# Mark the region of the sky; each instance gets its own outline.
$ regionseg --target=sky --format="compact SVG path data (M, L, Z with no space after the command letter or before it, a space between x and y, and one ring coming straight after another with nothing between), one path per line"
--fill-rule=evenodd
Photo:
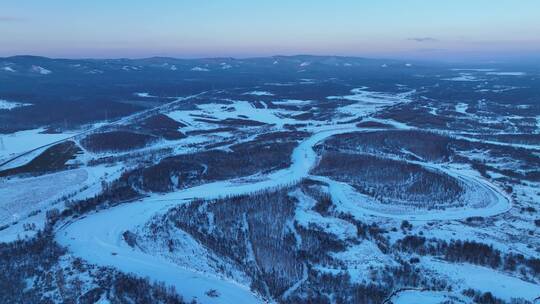
M24 54L71 58L135 58L157 56L186 57L243 57L302 54L450 60L523 58L540 56L540 1L536 0L327 0L164 0L160 1L134 0L101 0L85 1L63 0L0 0L0 56Z

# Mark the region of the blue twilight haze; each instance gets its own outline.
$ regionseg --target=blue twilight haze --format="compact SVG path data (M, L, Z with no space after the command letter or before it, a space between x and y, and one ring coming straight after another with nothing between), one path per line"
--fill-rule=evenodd
M495 59L533 57L540 53L540 0L460 0L444 1L422 0L394 0L372 1L347 0L337 1L307 0L288 1L208 0L167 0L161 1L123 0L110 1L26 0L0 0L0 56L31 54L59 57L133 57L164 56L187 57L232 56L236 57L307 53L316 54L441 59L491 58Z

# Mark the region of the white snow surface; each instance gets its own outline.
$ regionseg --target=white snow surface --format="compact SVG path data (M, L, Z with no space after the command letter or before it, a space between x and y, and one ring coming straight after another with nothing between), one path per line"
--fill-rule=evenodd
M395 295L392 299L392 304L433 304L456 303L472 303L471 299L468 299L461 295L457 295L446 292L430 291L410 290L406 290Z
M276 125L277 127L281 127L285 124L297 124L298 121L290 118L282 117L282 113L297 114L302 113L297 111L288 111L272 109L257 108L247 101L229 100L233 104L219 104L215 103L203 104L198 104L198 110L190 111L173 111L166 114L173 119L188 125L188 127L182 130L198 130L216 128L215 124L209 125L207 123L196 121L198 115L202 114L207 115L209 119L218 121L230 118L240 118L245 119L245 117L251 120Z
M411 91L403 93L394 94L371 91L367 91L368 87L361 87L351 90L352 95L340 96L330 96L326 99L334 100L345 99L343 100L355 101L356 103L339 108L340 113L356 116L366 116L391 105L410 101L409 96L416 91Z
M47 75L52 73L53 72L49 70L40 66L33 65L31 69L31 71L42 75Z
M64 209L64 198L83 199L96 195L102 190L101 181L108 177L107 181L118 177L122 166L103 166L89 167L69 170L33 177L22 177L0 180L0 223L7 224L18 220L18 223L0 231L0 242L9 242L21 237L33 235L34 231L25 231L22 226L26 223L34 223L40 230L44 224L45 212L53 207ZM28 217L32 213L40 211L37 216Z
M465 71L482 72L491 72L496 71L496 69L490 68L453 68L452 71Z
M252 280L243 272L237 269L236 264L232 263L227 259L217 255L198 242L193 236L169 223L166 226L164 231L160 232L156 235L149 226L156 224L162 226L162 217L157 216L152 220L135 232L137 235L137 248L148 254L156 256L161 256L179 266L202 275L219 278L221 280L236 282L243 286L249 286ZM213 216L210 212L209 217Z
M198 67L194 67L190 70L193 71L202 72L206 72L210 71L209 69L200 67L196 66Z
M0 110L11 110L15 108L27 106L31 106L32 104L27 103L23 103L5 100L4 99L0 99Z
M468 104L464 103L457 103L455 107L455 111L462 114L467 114Z
M41 133L46 130L43 128L21 131L9 134L0 134L0 163L10 158L39 147L72 137L75 133L61 133L55 134Z
M47 147L42 147L44 148L40 148L33 151L20 156L5 164L1 166L0 165L0 170L5 170L22 166L28 163L47 149Z
M129 247L122 239L122 233L127 230L133 231L150 220L153 216L164 213L172 207L196 198L209 199L233 195L252 193L266 189L271 189L295 183L305 177L316 162L317 156L312 148L315 144L332 135L349 132L353 129L352 125L339 128L330 128L319 132L302 142L292 153L292 163L289 168L273 172L264 177L256 176L210 183L163 195L155 195L139 202L121 205L92 214L62 227L56 234L57 241L68 248L73 254L95 264L115 267L127 272L131 272L173 285L183 295L188 298L196 297L203 303L259 303L263 300L251 293L248 287L234 282L227 281L178 266L162 257L146 254ZM205 293L210 289L216 289L222 296L215 298L208 297Z
M137 92L133 94L138 97L149 98L158 97L150 94L151 93L145 92Z
M0 181L0 197L2 197L0 216L0 222L9 222L10 219L15 220L19 219L21 210L29 210L29 206L41 204L63 193L67 193L71 190L77 189L77 185L81 184L88 179L88 172L83 169L75 169L36 177L6 180Z
M8 66L4 67L2 67L2 70L8 72L16 72L14 69Z
M450 78L445 78L441 80L454 81L463 81L470 82L479 81L483 81L484 79L479 78L469 73L461 72L463 73L459 73L459 76L452 77Z
M490 292L496 297L509 301L513 298L521 297L531 301L540 296L540 285L534 284L492 269L480 266L469 264L449 263L431 258L423 258L420 263L424 267L430 268L433 272L446 277L455 282L458 286L462 286L462 289L471 288L485 292Z
M121 235L124 231L134 229L133 224L144 223L155 211L160 206L160 202L148 203L142 202L118 206L106 211L88 215L85 219L66 225L57 234L57 240L68 247L73 254L98 265L111 266L127 272L132 272L143 277L147 276L153 279L175 286L177 290L185 299L190 300L196 297L200 303L252 303L263 302L250 292L248 287L206 274L200 274L195 271L180 266L162 257L150 255L129 247L123 240ZM216 298L207 297L206 292L211 289L217 290L220 296Z
M271 93L266 91L249 91L251 92L247 92L242 95L246 95L263 96L273 96L275 95Z
M304 100L288 99L284 99L282 100L272 101L272 103L279 105L285 105L300 106L309 105L313 103L315 101L311 100Z
M488 72L487 75L504 76L524 76L527 74L523 72Z
M224 70L232 68L232 65L228 64L224 62L220 64L222 69Z

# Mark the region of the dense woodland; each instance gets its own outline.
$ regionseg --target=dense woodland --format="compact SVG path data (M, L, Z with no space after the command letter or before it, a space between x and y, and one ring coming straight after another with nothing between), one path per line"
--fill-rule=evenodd
M68 161L74 159L78 153L82 152L75 142L71 141L67 141L50 146L52 147L47 148L37 156L24 165L13 168L0 171L0 178L19 174L34 175L38 175L63 170L75 167L66 164Z
M136 133L128 131L108 131L110 132L97 133L91 134L85 137L81 142L84 148L94 152L115 152L126 151L144 147L157 139L155 136L146 134Z
M131 183L135 188L147 191L164 192L180 189L206 182L229 179L257 174L263 174L272 171L285 168L290 165L290 156L293 149L298 145L297 140L303 137L305 133L288 132L272 133L258 137L252 141L231 145L227 150L219 149L189 154L183 154L162 159L156 164L134 170L124 177L130 185Z
M346 250L349 242L373 241L386 251L390 248L382 230L375 225L368 225L343 216L343 218L354 223L358 231L358 239L345 241L315 225L307 227L299 225L294 218L298 202L293 193L297 186L292 186L288 188L246 196L232 197L211 201L197 201L185 206L175 208L165 217L165 223L169 222L188 233L216 254L226 257L236 263L237 267L248 274L252 280L252 287L261 294L278 300L283 303L329 303L334 300L338 303L381 303L396 289L403 286L443 289L447 287L444 282L423 277L415 265L403 260L398 260L399 266L390 266L374 271L364 284L353 283L345 271L346 267L342 262L332 257L332 253ZM330 208L327 196L319 194L314 209L329 216ZM160 225L154 224L150 229L155 236L168 224ZM334 274L319 271L315 268L322 266L339 270ZM306 182L301 186L307 193L313 182ZM174 251L174 243L169 249ZM333 300L327 296L333 294Z
M360 192L369 195L379 202L385 204L404 204L426 209L442 209L451 205L455 206L463 192L461 185L457 180L445 174L429 170L418 165L405 162L368 155L325 151L318 166L314 171L314 174L328 176L335 180L348 182Z

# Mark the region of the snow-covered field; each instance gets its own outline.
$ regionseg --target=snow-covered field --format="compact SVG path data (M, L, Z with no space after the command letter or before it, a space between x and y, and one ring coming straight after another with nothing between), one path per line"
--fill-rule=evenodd
M8 180L0 183L0 196L5 200L2 204L2 213L0 213L0 221L7 222L20 219L22 211L33 210L28 206L34 206L39 207L39 204L44 203L63 194L67 194L78 188L79 185L87 180L89 176L87 171L83 169L75 169L36 177Z
M415 92L415 90L397 94L384 93L373 91L367 91L368 87L361 87L351 90L352 95L338 96L330 96L326 99L333 100L345 99L344 100L354 101L356 103L339 108L339 111L346 114L357 116L363 116L368 115L391 105L407 102L410 102L409 96Z
M176 291L186 302L209 303L352 303L415 304L484 303L493 296L515 304L535 303L540 300L539 239L540 109L536 103L539 82L538 66L491 62L448 65L413 62L300 55L263 58L208 58L199 60L166 58L95 60L60 60L21 56L0 59L0 72L5 90L0 97L0 116L8 119L0 127L11 134L0 134L0 247L5 281L27 302L134 302L160 302L159 298ZM49 104L53 114L34 121ZM96 112L84 112L97 97ZM66 79L78 85L66 89ZM22 87L36 82L35 89ZM526 301L510 302L516 296Z
M468 104L464 103L458 103L455 107L455 111L462 114L467 114Z
M462 289L471 288L485 292L490 292L497 297L509 301L513 298L521 297L530 300L537 298L540 293L540 285L524 281L501 272L484 267L468 264L463 264L449 263L433 259L423 259L421 264L425 267L430 269L439 275L446 277L452 281L456 282L456 286L462 286Z
M0 135L0 163L5 161L22 153L27 152L33 149L72 137L76 133L42 133L46 130L43 128L39 128L31 130L21 131L9 134L5 134Z
M34 65L31 67L31 71L35 73L37 73L43 75L47 75L52 73L52 71L40 66Z
M0 241L5 242L33 235L37 229L24 229L24 224L35 224L39 229L43 227L46 211L52 208L64 209L64 199L84 199L95 195L102 191L101 181L118 178L122 168L118 166L96 166L70 170L33 177L19 177L0 181L0 222L7 224L13 224L8 228L0 231Z
M214 103L197 105L198 110L186 111L174 111L166 114L171 118L189 126L183 129L187 131L192 130L198 130L211 129L217 126L196 120L202 117L218 122L227 119L247 119L276 126L280 128L285 124L295 124L300 123L296 120L282 116L285 114L294 115L300 112L269 109L263 108L257 108L247 101L227 100L232 104L220 104Z
M200 67L196 66L198 67L194 67L190 70L193 71L202 72L206 72L210 71L210 70L206 68Z
M17 102L0 99L0 110L11 110L15 108L27 106L31 106L33 104Z
M262 96L273 96L275 95L271 93L266 91L251 91L243 94L244 95Z
M487 75L504 76L524 76L527 74L523 72L488 72Z
M413 290L406 290L398 294L391 299L393 304L432 304L455 303L472 303L470 299L466 299L463 295L456 294L452 294L447 292L427 291Z
M467 73L463 72L458 74L460 75L458 76L447 78L446 78L442 80L451 81L461 81L470 82L483 81L484 79L478 77L470 73Z
M151 98L158 97L150 94L151 93L143 92L138 92L134 93L135 96L145 98Z
M0 181L0 197L6 198L0 210L0 222L20 222L0 232L0 241L8 241L30 234L22 225L44 221L45 211L55 206L62 210L62 197L81 199L93 196L102 190L101 181L112 181L140 159L130 160L131 156L169 148L176 154L195 152L195 146L223 141L242 142L246 137L253 138L265 132L282 131L290 128L311 134L293 150L290 167L217 182L211 182L173 192L159 193L142 192L146 197L140 200L90 212L76 219L68 219L59 224L55 233L56 242L68 249L70 254L100 266L109 266L171 285L188 300L196 298L200 303L261 303L266 300L250 289L251 279L232 266L226 268L234 275L219 273L216 255L185 231L178 230L174 237L179 252L168 252L166 245L156 246L148 233L150 223L155 223L172 208L200 199L206 200L253 193L294 185L306 178L316 181L330 196L335 212L348 215L360 222L398 223L407 219L420 227L430 221L434 228L425 235L449 239L460 233L462 238L478 239L482 235L472 228L459 230L454 223L473 217L502 217L513 208L513 200L494 183L466 165L437 164L415 161L410 162L451 177L459 182L464 191L457 201L444 209L413 208L406 204L383 204L357 191L349 184L310 174L319 159L314 147L329 137L339 134L378 130L359 127L350 120L364 118L363 122L379 122L397 129L415 129L405 123L370 116L393 105L413 103L415 91L403 88L400 94L369 91L366 86L351 90L350 95L328 97L321 102L341 102L347 104L336 109L337 120L297 120L293 116L307 113L293 108L318 104L316 100L277 98L271 103L224 99L215 99L183 107L175 107L185 100L181 98L153 110L184 124L182 132L209 130L219 127L219 122L229 120L248 120L264 123L264 126L235 126L240 132L234 130L186 137L178 140L160 140L147 147L124 153L83 154L82 168L34 177L18 177ZM447 278L452 285L489 291L502 298L510 299L512 290L528 290L519 296L531 298L540 294L537 286L505 273L483 267L461 264L452 264L425 257L419 264L433 274ZM344 250L332 253L330 257L346 266L318 265L315 269L321 273L341 274L345 267L352 283L363 283L373 270L398 265L395 259L373 240L350 241ZM359 229L352 222L342 218L327 216L315 211L316 200L298 190L289 194L298 201L295 211L295 224L302 228L319 227L339 240L355 240ZM71 137L76 133L42 134L43 128L1 136L0 160L5 160L38 147ZM392 300L396 303L438 303L451 299L467 302L460 293L431 292L416 290L399 292ZM92 157L114 157L122 159L113 166L85 167ZM148 242L137 246L129 246L122 235L127 231L135 232L140 236L145 236ZM279 93L243 88L240 96L273 98ZM117 125L125 126L146 116L139 113L102 126L111 128ZM451 110L471 117L469 104L458 103ZM23 164L37 155L38 150L9 165ZM299 288L308 277L307 269L303 279L289 288L286 295ZM140 165L146 166L160 161L158 157L145 159ZM134 95L141 98L155 97L143 91ZM390 239L395 240L403 235L399 231L393 233ZM28 214L37 210L43 211L27 220ZM211 296L210 290L216 290L218 297ZM209 71L196 66L193 71ZM301 80L312 84L317 80ZM437 115L437 109L432 109L432 115Z

